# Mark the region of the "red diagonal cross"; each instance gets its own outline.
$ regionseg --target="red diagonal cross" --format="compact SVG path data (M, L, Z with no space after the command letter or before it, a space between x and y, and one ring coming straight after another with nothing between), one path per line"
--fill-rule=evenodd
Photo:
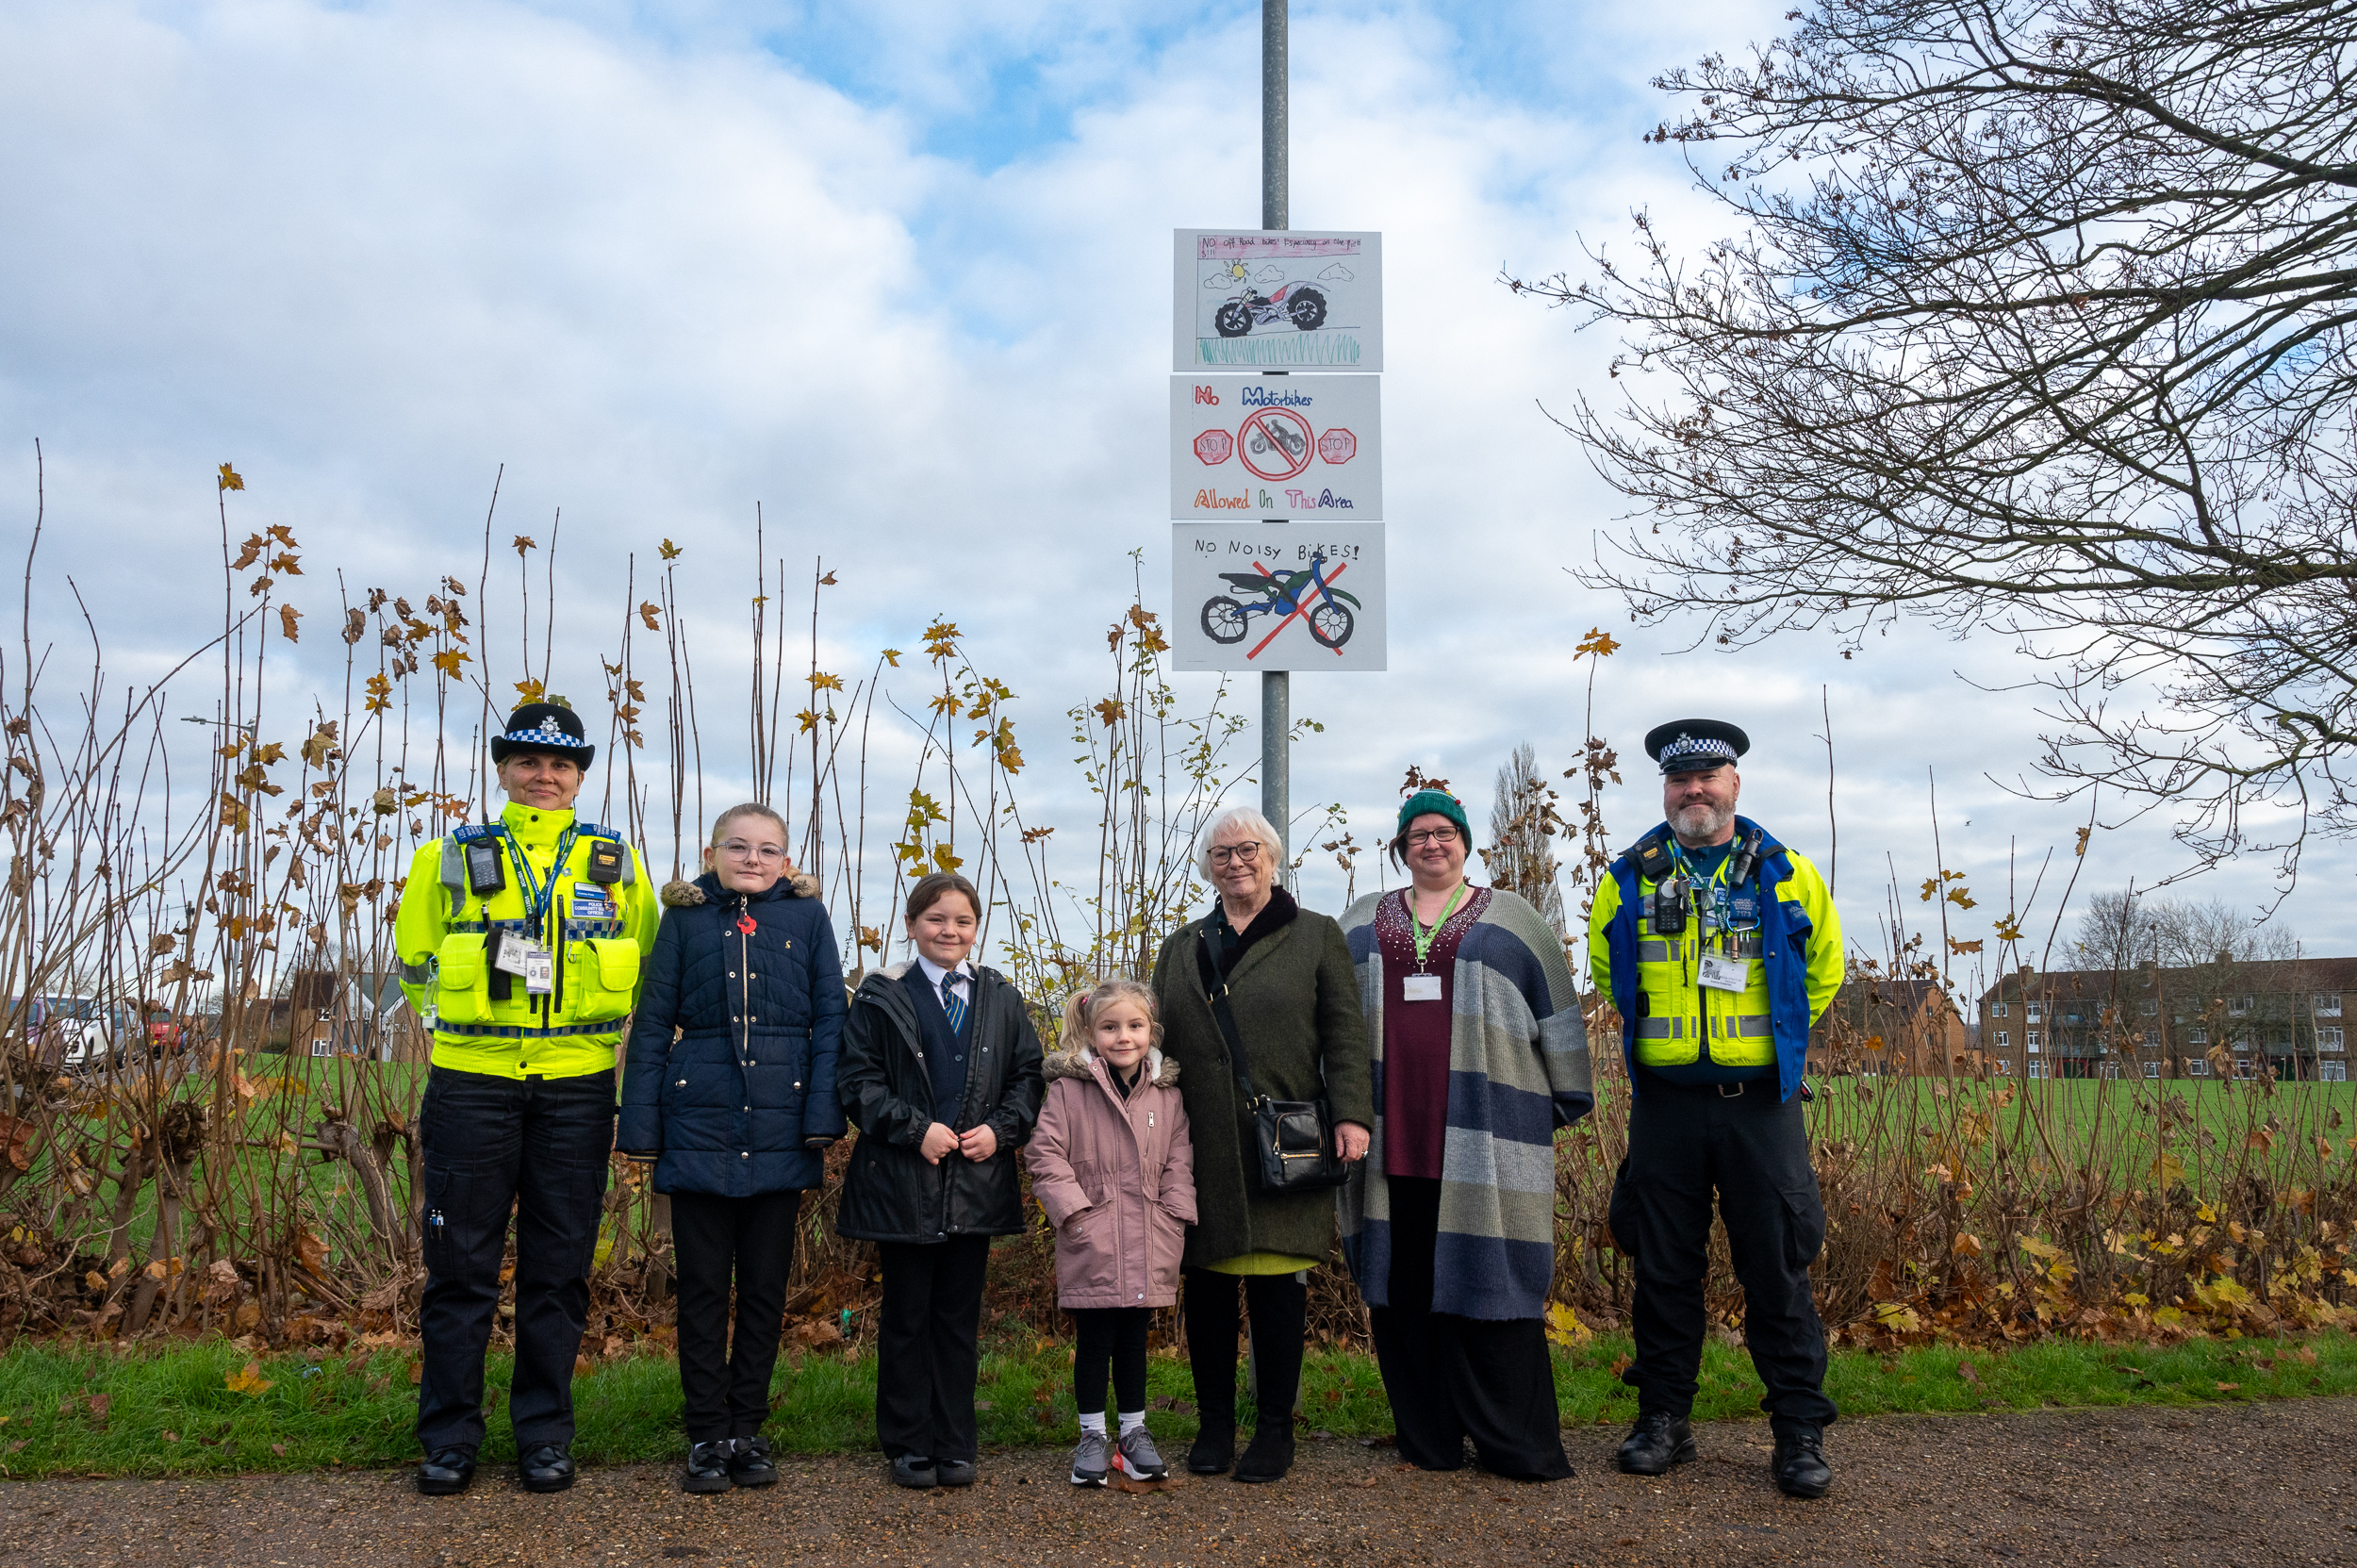
M1247 660L1258 656L1293 619L1304 614L1310 604L1307 590L1296 596L1296 607L1247 653ZM1339 578L1347 568L1348 563L1343 563L1326 575L1328 582ZM1262 564L1256 560L1253 564L1262 576L1274 579L1275 575ZM1343 651L1338 648L1331 650L1338 658L1343 656ZM1315 587L1314 580L1309 586Z

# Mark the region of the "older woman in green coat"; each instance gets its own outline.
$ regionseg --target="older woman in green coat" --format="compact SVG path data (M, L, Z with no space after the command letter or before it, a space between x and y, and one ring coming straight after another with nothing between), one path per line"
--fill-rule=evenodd
M1248 1111L1209 997L1223 975L1255 1090L1277 1099L1328 1098L1337 1125L1338 1154L1349 1162L1364 1157L1374 1119L1368 1037L1348 945L1335 919L1301 909L1275 881L1282 848L1272 826L1257 811L1235 807L1215 817L1203 838L1199 869L1219 894L1213 910L1166 939L1151 978L1165 1029L1164 1053L1180 1065L1179 1085L1194 1139L1197 1221L1187 1238L1183 1312L1202 1426L1187 1463L1196 1475L1232 1471L1237 1481L1270 1482L1287 1474L1294 1453L1292 1417L1306 1329L1307 1271L1329 1256L1337 1211L1331 1190L1273 1195L1260 1188ZM1235 1380L1239 1327L1239 1284L1250 1313L1258 1379L1256 1433L1241 1460L1235 1456Z

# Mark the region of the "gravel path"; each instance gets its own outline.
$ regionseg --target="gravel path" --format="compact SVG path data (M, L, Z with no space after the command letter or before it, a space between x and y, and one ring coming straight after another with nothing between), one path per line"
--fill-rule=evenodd
M2357 1400L2316 1398L2270 1405L1854 1420L1833 1430L1836 1493L1819 1504L1782 1499L1767 1478L1765 1425L1721 1424L1702 1430L1703 1460L1658 1482L1618 1476L1609 1465L1617 1430L1591 1428L1567 1434L1577 1477L1543 1487L1400 1470L1389 1453L1344 1441L1305 1443L1294 1475L1275 1487L1247 1488L1215 1477L1149 1496L1075 1491L1063 1480L1062 1452L1032 1450L984 1458L981 1484L963 1494L895 1490L871 1460L788 1459L777 1488L699 1499L678 1494L668 1466L591 1470L570 1494L536 1498L489 1472L461 1499L420 1499L397 1471L192 1480L54 1480L0 1484L0 1562L162 1568L335 1564L341 1568L482 1568L486 1565L790 1564L1432 1564L1782 1563L2161 1565L2357 1563Z

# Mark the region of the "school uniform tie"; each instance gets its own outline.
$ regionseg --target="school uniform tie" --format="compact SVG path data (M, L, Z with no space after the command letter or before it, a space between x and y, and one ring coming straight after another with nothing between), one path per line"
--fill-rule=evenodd
M942 1003L950 1032L953 1035L961 1031L968 1005L957 988L963 976L954 970L944 974L941 983Z

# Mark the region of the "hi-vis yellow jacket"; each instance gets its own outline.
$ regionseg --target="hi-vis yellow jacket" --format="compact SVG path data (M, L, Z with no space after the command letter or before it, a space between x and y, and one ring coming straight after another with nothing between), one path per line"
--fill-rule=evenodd
M578 820L572 811L545 811L511 801L496 823L467 827L420 848L404 891L394 932L404 994L435 1036L431 1060L439 1067L509 1078L577 1076L610 1069L639 990L641 956L651 949L661 910L635 849L611 830ZM547 947L554 956L552 992L534 997L519 974L500 984L486 958L486 938L494 929ZM496 844L505 884L486 899L469 889L464 849ZM601 852L609 882L591 877L592 856Z
M1592 905L1590 931L1591 971L1598 990L1610 997L1623 1020L1624 1057L1632 1065L1682 1065L1697 1062L1706 1041L1712 1062L1727 1065L1777 1065L1780 1098L1788 1098L1802 1086L1810 1027L1830 1004L1841 982L1845 962L1840 922L1821 876L1809 861L1763 833L1756 870L1755 930L1713 934L1708 948L1744 964L1746 985L1740 993L1701 986L1698 972L1704 943L1701 921L1689 914L1684 933L1671 937L1654 932L1649 911L1656 883L1640 870L1637 850L1615 858ZM1735 824L1739 841L1755 825L1739 815ZM1665 823L1639 846L1667 834Z

